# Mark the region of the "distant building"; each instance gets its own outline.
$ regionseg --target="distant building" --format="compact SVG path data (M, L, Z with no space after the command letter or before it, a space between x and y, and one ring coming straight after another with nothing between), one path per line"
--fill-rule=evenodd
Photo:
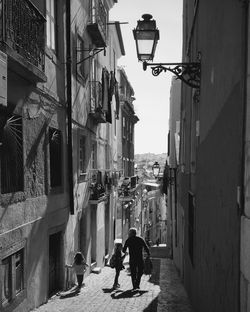
M136 195L136 189L138 186L137 178L134 173L134 128L139 119L135 113L133 102L135 100L134 95L134 91L123 68L119 67L118 74L120 107L118 112L119 116L119 120L117 120L117 125L118 129L117 134L117 146L118 168L123 173L120 177L117 207L116 230L116 236L120 238L126 239L129 227L133 226L135 221L134 212L136 203L135 199Z

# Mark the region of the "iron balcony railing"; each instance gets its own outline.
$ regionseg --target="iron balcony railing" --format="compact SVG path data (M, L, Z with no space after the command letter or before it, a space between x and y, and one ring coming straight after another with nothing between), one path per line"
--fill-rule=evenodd
M128 102L126 103L130 104L131 107L134 108L133 103L134 98L130 96L125 95L127 94L120 93L120 101L124 102Z
M38 10L29 0L0 0L2 8L0 15L1 20L0 27L0 31L1 41L7 45L7 47L12 49L41 70L44 71L45 59L45 24L46 20L42 14Z
M101 0L93 0L91 1L90 14L90 20L88 26L88 31L89 31L92 38L92 39L97 47L105 47L106 45L107 31L107 12Z

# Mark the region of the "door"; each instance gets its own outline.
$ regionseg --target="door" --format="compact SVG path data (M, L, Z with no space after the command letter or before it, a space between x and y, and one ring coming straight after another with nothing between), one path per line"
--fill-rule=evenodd
M60 289L60 270L61 240L61 232L59 232L49 236L49 296L50 296L54 294Z

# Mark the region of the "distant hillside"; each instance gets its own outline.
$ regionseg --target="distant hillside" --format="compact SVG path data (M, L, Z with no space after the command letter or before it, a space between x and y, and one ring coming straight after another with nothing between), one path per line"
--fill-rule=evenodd
M165 166L166 161L167 157L167 153L158 154L150 153L147 153L143 154L135 154L135 163L137 164L138 168L141 168L146 165L148 167L152 167L153 163L157 161L160 165L160 166L162 170Z

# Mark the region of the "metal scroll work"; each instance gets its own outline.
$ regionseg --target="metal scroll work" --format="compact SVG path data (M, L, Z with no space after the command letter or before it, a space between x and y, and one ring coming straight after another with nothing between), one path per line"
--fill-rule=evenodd
M147 67L150 66L152 70L152 75L154 76L158 76L161 72L165 71L163 72L169 71L176 75L177 79L181 80L190 87L199 89L200 87L200 73L201 69L200 66L200 62L184 63L150 63L144 62L143 64L143 68L145 71Z

